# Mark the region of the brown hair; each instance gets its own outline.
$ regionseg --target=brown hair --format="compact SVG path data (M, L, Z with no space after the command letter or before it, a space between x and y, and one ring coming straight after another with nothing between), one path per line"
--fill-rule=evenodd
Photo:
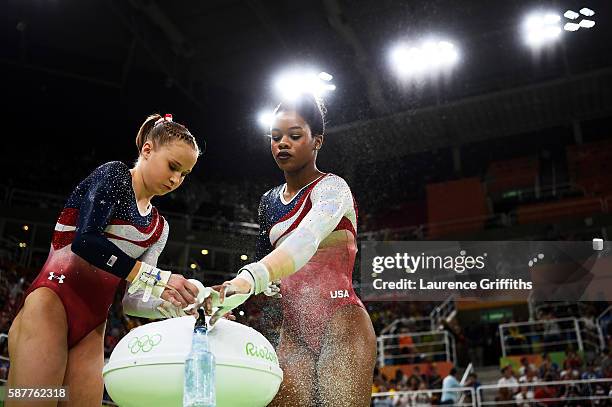
M200 149L195 138L186 127L178 123L172 121L172 116L168 115L162 116L156 113L149 116L141 126L136 137L136 145L140 154L142 148L146 141L151 141L155 147L162 146L167 144L175 140L181 140L192 146L199 156L204 152Z

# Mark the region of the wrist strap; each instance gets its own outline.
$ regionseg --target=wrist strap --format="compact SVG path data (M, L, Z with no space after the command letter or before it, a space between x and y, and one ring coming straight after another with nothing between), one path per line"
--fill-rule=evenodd
M151 296L158 298L160 298L163 291L164 290L171 275L171 272L159 269L146 263L141 263L141 266L136 276L128 289L128 293L132 294L140 289L144 291L142 299L143 302L148 302Z
M252 293L258 294L266 290L270 281L270 275L265 265L260 262L255 262L257 263L252 263L245 266L239 270L238 278L242 278L251 283L252 287Z
M250 271L246 269L242 269L239 273L236 277L236 278L240 278L247 281L249 283L251 287L250 294L254 293L255 282L254 278Z

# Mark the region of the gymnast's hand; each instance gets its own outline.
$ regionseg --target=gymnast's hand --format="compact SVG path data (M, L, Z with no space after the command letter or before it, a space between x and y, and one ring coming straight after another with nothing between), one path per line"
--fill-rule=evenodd
M165 289L162 293L161 298L169 302L174 306L187 307L188 305L196 303L196 299L199 289L192 283L179 274L172 274L169 279Z
M233 280L227 281L220 285L214 286L212 288L219 293L218 298L213 299L213 296L209 297L205 302L205 309L209 316L212 312L210 323L212 326L219 318L224 317L232 320L236 320L231 311L241 305L250 297L252 289L250 283L241 278L234 278ZM213 314L214 307L216 309Z
M246 280L242 278L237 277L229 281L223 282L222 286L227 288L224 290L220 290L220 302L223 303L225 296L228 296L236 294L250 294L252 290L252 285Z
M224 285L234 286L234 291L231 293L239 293L241 294L252 293L252 286L250 282L245 279L240 277L237 277L232 280L224 283ZM282 298L280 287L280 280L278 280L273 282L269 282L265 290L264 289L261 293L269 297L276 298ZM225 297L221 290L220 294L221 298Z
M280 280L276 280L278 281L270 282L267 287L262 293L267 296L273 298L279 299L283 297L282 296L280 286Z
M179 303L176 301L179 305L177 305L168 301L162 301L162 303L157 307L157 311L165 318L172 318L181 317L189 315L197 319L198 318L197 309L196 307L190 308L182 308Z

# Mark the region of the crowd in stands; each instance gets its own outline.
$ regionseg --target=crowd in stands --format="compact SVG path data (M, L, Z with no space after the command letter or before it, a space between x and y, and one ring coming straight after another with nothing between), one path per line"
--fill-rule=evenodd
M392 393L387 397L383 397L375 398L372 403L374 407L416 406L420 406L431 405L431 402L440 401L440 393L434 393L426 391L436 389L442 389L443 378L440 376L434 362L428 371L423 371L417 366L414 367L411 375L405 375L402 370L396 370L395 376L390 378L386 377L378 368L375 368L372 389L372 393ZM418 393L398 395L392 394L401 391L418 391Z
M540 407L550 406L561 407L595 406L602 407L612 407L612 386L610 382L574 383L572 381L599 379L612 379L612 358L606 348L593 360L586 362L573 350L567 350L562 366L558 366L547 353L542 355L542 363L538 366L530 363L526 357L521 359L521 366L515 370L510 364L501 368L501 376L496 383L481 383L476 372L468 374L463 384L458 383L457 370L453 368L445 378L441 378L434 363L430 364L428 370L423 372L419 366L414 366L411 375L407 376L399 368L393 377L387 377L377 368L374 373L372 394L385 393L372 399L372 407L423 407L459 403L471 404L471 392L451 391L452 387L473 387L475 391L482 384L498 384L497 393L490 400L499 405L509 405L523 407L533 406ZM554 384L557 381L570 381L569 383ZM482 396L487 400L488 395L483 392Z
M371 318L374 328L377 333L381 333L384 329L396 320L400 318L407 318L406 324L393 326L388 332L383 332L386 334L393 334L404 325L408 325L412 327L414 332L417 328L418 320L429 316L435 305L433 302L401 302L388 301L384 302L366 302L365 306Z
M448 374L444 378L440 376L435 363L431 363L426 371L422 371L418 366L414 366L411 375L407 376L401 370L397 370L395 376L391 378L386 377L378 368L375 369L372 390L372 394L376 395L372 401L372 407L429 407L437 405L472 405L472 391L458 390L456 388L474 388L474 396L477 388L481 385L476 372L470 372L465 378L464 383L460 383L459 373L455 366L451 368ZM383 396L375 394L385 393Z
M155 203L162 213L171 212L214 218L220 221L251 222L256 222L258 205L262 194L274 186L271 180L235 179L219 179L209 178L203 179L193 174L187 183L175 192L164 197L157 198ZM38 168L41 162L45 162L44 171L33 172L28 170L19 175L19 179L8 178L3 181L0 192L8 196L12 190L16 189L40 192L38 193L57 195L58 199L51 202L45 199L38 199L36 203L39 208L49 208L49 204L56 205L62 205L65 199L79 180L83 179L95 168L104 163L89 154L83 154L75 156L68 162L46 159L45 152L39 151L19 164L29 168ZM0 201L6 197L0 195Z
M428 184L455 180L459 176L452 167L449 150L442 152L426 152L388 161L368 164L366 169L357 165L356 173L361 174L358 182L353 182L352 188L360 210L359 229L360 233L371 232L362 237L378 240L423 240L429 235L428 223L433 222L428 217L426 188ZM223 176L218 177L193 175L187 183L174 193L157 200L157 204L161 211L199 216L214 219L220 223L227 221L255 223L257 219L257 211L261 195L279 182L279 178L268 175L266 179L259 177L252 179ZM582 187L565 172L562 178L557 179L567 165L564 148L560 146L559 162L555 164L556 172L555 185L549 185L545 169L538 170L529 178L534 181L527 187L510 183L500 192L509 192L495 195L491 190L487 197L488 213L492 216L483 224L485 229L505 228L518 222L516 208L520 204L556 201L568 196L586 197L594 195ZM70 163L47 159L45 151L36 151L27 161L19 164L27 168L36 168L45 161L44 171L26 172L6 179L0 187L0 192L27 185L29 190L65 197L74 187L76 182L86 176L102 162L93 153L77 155ZM474 160L481 163L460 177L478 177L485 185L501 180L487 176L488 166L503 163L509 166L506 170L515 175L520 169L520 163L528 159L538 161L537 147L526 144L521 151L514 152L517 156L510 160L492 161L488 146L477 149L485 160ZM558 231L553 230L537 238L541 240L563 239ZM612 143L598 144L593 142L591 149L606 148L612 151ZM570 196L559 188L573 186ZM48 207L48 202L41 198L38 202L41 207ZM607 192L598 190L596 196L604 196ZM502 147L499 152L500 158L506 158ZM385 180L381 183L380 174L385 174ZM534 200L525 201L527 194ZM549 188L553 195L546 195Z
M612 359L607 348L594 358L589 358L569 349L561 366L554 363L548 354L542 354L542 364L535 366L523 358L520 368L515 370L508 366L503 367L498 384L508 386L499 390L495 397L500 403L507 402L521 406L533 405L548 406L576 406L585 405L570 399L581 396L594 396L602 398L591 401L593 406L612 406L606 397L612 397L609 384L576 385L572 384L533 387L528 384L552 382L558 380L570 380L612 378ZM413 391L420 390L416 393L391 395L390 397L375 397L372 405L377 407L426 406L444 403L444 392L435 392L431 390L442 389L444 380L437 371L435 359L413 359L395 360L395 364L407 364L425 362L429 368L415 368L411 375L404 375L400 369L393 377L387 377L377 368L373 378L373 393ZM429 315L435 304L424 302L374 302L365 304L374 324L377 335L386 334L406 334L424 329L418 324ZM1 260L0 265L0 333L7 333L26 289L39 271L18 266L13 261ZM276 346L282 314L279 301L261 296L248 303L237 316L239 322L252 326L261 332ZM110 310L104 341L105 357L109 356L119 340L131 330L148 321L125 315L122 311L119 291L116 300ZM460 327L455 318L449 323L443 323L442 328L450 331L456 339L459 347L462 343L468 351L471 343L469 327ZM545 323L576 310L557 308L542 308L537 316ZM592 321L606 304L590 304L583 311L583 317ZM472 373L463 385L468 387L481 385L476 374ZM5 378L8 370L8 361L0 358L0 379ZM8 356L7 341L0 338L0 356ZM612 323L603 332L608 344L612 344ZM462 397L462 402L470 402L468 394L448 392L448 397L457 394ZM561 398L562 402L545 402L545 398ZM399 324L392 324L397 320L402 320Z
M496 383L501 386L494 400L500 404L509 404L506 402L513 402L518 406L558 406L562 407L591 405L596 406L612 406L612 388L609 382L599 383L573 383L572 381L612 378L612 359L609 354L607 347L595 358L586 362L582 358L576 351L569 349L565 352L565 357L561 366L554 362L548 353L543 353L541 365L536 366L528 361L527 357L521 358L521 366L515 371L511 365L504 366L501 370L502 377ZM558 381L570 381L570 383L557 384L551 383ZM595 397L589 401L577 399ZM544 384L539 386L533 386L537 384Z
M510 326L505 333L507 341L509 354L524 354L560 351L566 351L568 343L577 343L575 327L575 321L571 318L578 318L578 323L582 331L589 329L593 332L597 331L597 317L609 306L609 302L587 302L568 304L561 304L557 306L544 306L537 310L535 321L539 324L524 326ZM601 322L601 332L603 336L604 347L612 347L612 324L609 323L612 317L607 313Z
M522 358L520 367L514 371L511 366L503 366L498 383L484 383L503 386L489 399L500 405L535 406L612 406L612 388L609 383L573 384L534 386L534 384L558 381L612 378L612 360L608 350L612 344L612 324L604 324L603 334L607 347L600 354L594 355L590 352L580 353L568 348L561 366L553 362L548 353L542 354L542 363L536 366L529 362L527 358ZM445 392L435 392L431 390L441 389L441 381L435 368L436 362L432 359L397 359L389 358L385 364L399 364L428 363L424 373L418 367L415 374L405 377L400 369L393 377L386 377L381 370L376 370L373 381L373 393L384 393L388 395L373 397L372 405L378 407L391 407L443 405ZM595 324L596 316L609 306L609 302L560 305L540 308L537 317L547 329L541 337L532 339L536 341L556 339L550 335L558 335L562 330L555 326L555 319L571 316L579 316L587 323ZM473 362L474 334L479 330L481 339L488 336L478 327L459 327L455 318L449 323L444 323L442 327L452 333L456 340L459 348L461 343L465 344L466 355L470 355L469 361ZM374 311L376 307L374 303L370 314L388 323L406 312L396 304ZM398 334L397 343L399 345L404 332L415 332L405 328L415 324L392 324L389 333ZM476 373L470 373L463 386L477 388L481 384ZM452 398L455 402L470 403L469 394L449 393L447 398ZM495 352L487 345L488 353L493 353L499 357L501 353L498 348ZM534 342L533 350L541 345ZM499 344L499 336L492 336ZM575 399L593 398L587 401ZM406 391L412 392L407 394L401 393ZM409 321L404 317L401 321Z

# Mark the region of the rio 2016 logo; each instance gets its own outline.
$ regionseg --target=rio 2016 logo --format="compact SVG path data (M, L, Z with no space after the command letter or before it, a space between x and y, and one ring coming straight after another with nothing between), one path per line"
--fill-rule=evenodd
M274 352L270 351L267 347L258 347L252 343L248 342L245 347L245 351L248 356L255 357L272 362L278 364L277 358Z
M141 337L135 337L128 342L128 348L132 354L136 354L141 351L144 352L149 352L156 346L161 342L162 338L160 334L155 334L150 336L148 335L144 335Z

